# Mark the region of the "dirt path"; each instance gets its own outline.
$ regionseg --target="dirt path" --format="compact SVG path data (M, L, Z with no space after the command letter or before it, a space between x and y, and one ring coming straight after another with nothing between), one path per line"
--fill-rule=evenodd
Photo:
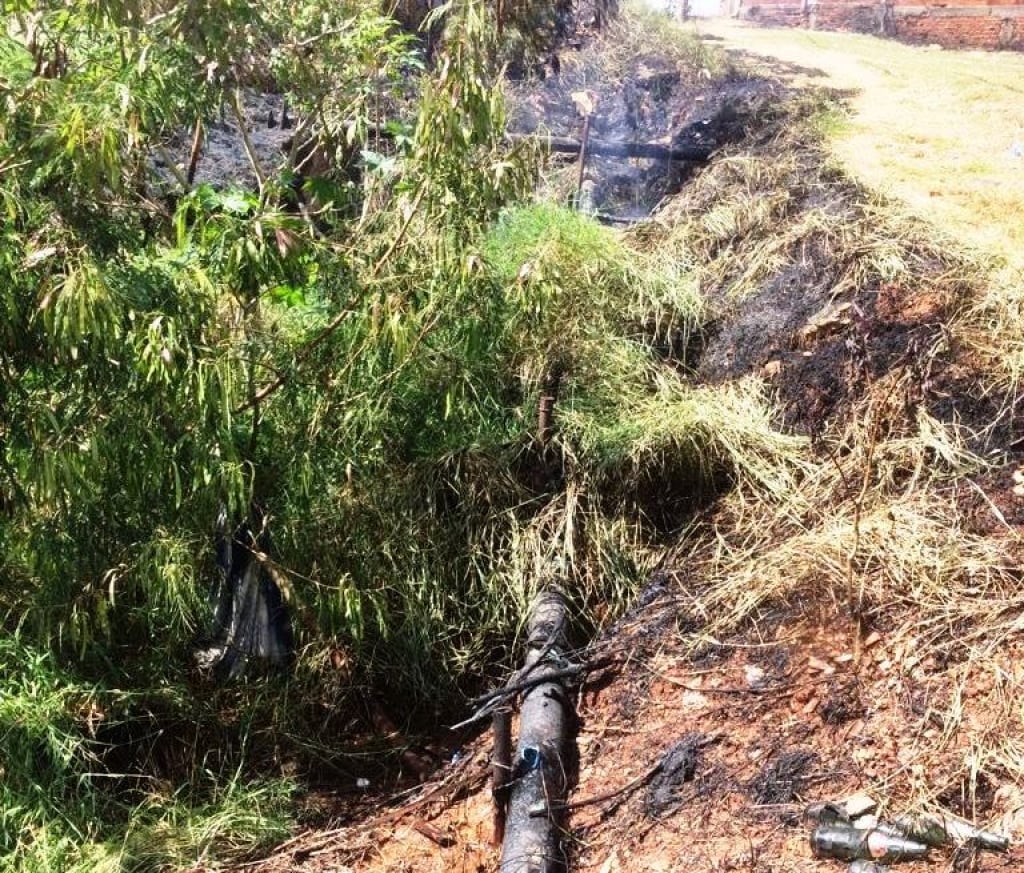
M867 186L907 203L913 212L953 232L971 246L1006 259L1018 269L1024 268L1024 55L1007 52L955 51L908 45L857 34L761 28L728 19L701 19L693 25L698 33L723 42L727 50L760 57L768 72L785 74L805 83L822 85L849 92L853 114L848 122L838 123L830 135L838 156Z

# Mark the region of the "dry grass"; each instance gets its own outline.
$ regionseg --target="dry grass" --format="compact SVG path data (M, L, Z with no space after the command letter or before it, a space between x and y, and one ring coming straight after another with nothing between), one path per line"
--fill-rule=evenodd
M952 481L985 465L967 450L956 433L921 414L916 432L870 445L870 422L856 420L847 436L849 455L822 463L776 506L753 502L739 490L727 500L715 525L720 534L702 555L710 573L707 590L695 594L694 606L709 620L709 633L725 633L767 604L810 597L817 603L826 600L851 620L907 606L915 613L915 622L928 643L947 646L950 628L958 627L957 636L965 646L1014 604L1023 606L1007 541L967 532ZM968 622L976 629L969 633L960 622Z
M995 247L971 255L966 244L980 245L987 205L965 196L959 207L975 211L965 233L952 212L924 211L924 222L911 198L896 202L860 184L871 179L843 151L850 129L885 139L893 130L859 116L825 145L815 136L833 115L827 94L813 88L789 104L789 118L762 147L725 154L658 215L659 226L638 229L636 243L686 266L707 299L711 318L727 318L789 270L820 290L823 300L869 300L883 286L904 288L898 318L943 321L933 345L894 359L888 371L849 381L848 405L797 458L787 455L784 467L760 471L756 483L743 481L680 540L674 562L681 600L702 628L687 639L695 651L782 606L790 615L855 629L884 625L916 663L930 663L927 679L938 690L924 718L943 727L919 739L914 768L904 766L875 788L893 806L929 808L938 804L935 773L974 787L985 773L997 784L1024 779L1024 752L1013 738L1024 712L1024 692L1009 677L1024 624L1020 564L1023 542L1019 529L997 524L1001 514L976 481L1006 462L1006 446L996 443L989 423L938 413L921 389L933 366L959 374L958 390L1004 398L993 405L1008 408L1024 369L1023 299L1013 263L993 268L993 260L1012 255ZM930 70L934 55L884 43L895 58L919 58L922 70ZM979 504L997 520L996 534L979 530L970 516ZM919 159L908 155L898 185L910 185ZM792 40L818 40L845 44L846 35L798 34ZM719 405L734 385L708 389ZM935 309L916 317L917 299L933 301ZM851 37L852 45L874 47L875 41ZM769 39L765 32L752 32L751 41ZM947 170L938 161L936 184ZM934 149L953 148L940 139Z
M942 51L854 34L756 28L725 20L698 21L697 31L724 39L726 48L774 59L753 65L767 73L778 72L778 60L789 66L799 82L839 89L850 94L851 117L831 130L830 144L854 176L875 190L908 204L917 213L972 245L1024 267L1024 156L1014 154L1016 144L1024 148L1024 57L1010 52Z
M902 44L865 35L751 27L729 20L697 21L695 31L721 39L728 52L739 52L760 72L782 75L797 84L837 89L848 96L849 114L827 118L829 149L856 180L906 207L946 236L990 259L988 286L958 328L1000 390L1016 391L1024 371L1024 332L1021 318L1024 254L1024 57L1015 52L947 51Z
M702 628L685 638L694 653L783 608L793 623L819 622L860 640L869 628L881 628L899 670L928 692L926 711L902 714L900 728L914 735L914 749L869 789L891 809L939 809L946 803L938 795L959 780L965 787L965 808L971 809L980 785L1024 785L1024 749L1015 738L1024 728L1024 697L1016 667L1024 624L1024 597L1020 567L1024 544L1019 531L1004 525L997 536L977 530L967 506L982 492L970 479L990 465L967 448L968 432L941 423L919 410L915 421L899 420L894 380L883 380L861 401L846 428L790 490L768 501L740 486L721 502L711 520L691 531L674 563L685 612ZM880 432L878 421L899 423L887 433Z
M630 74L635 74L638 58L642 64L645 57L656 56L661 62L668 61L677 65L684 74L696 74L709 79L723 75L731 66L723 54L707 47L703 42L665 17L641 6L634 5L627 14L611 22L607 28L596 37L595 50L587 53L585 63L579 67L591 85L607 88L614 85ZM569 70L577 69L571 60Z

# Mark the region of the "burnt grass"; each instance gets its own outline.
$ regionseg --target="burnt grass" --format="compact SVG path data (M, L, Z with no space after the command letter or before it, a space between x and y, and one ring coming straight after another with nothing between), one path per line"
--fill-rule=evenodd
M662 351L665 363L696 384L719 384L753 375L765 378L777 400L779 428L817 440L841 433L872 391L887 395L886 429L910 432L919 410L961 431L970 449L980 454L1004 453L1012 460L1024 457L1024 432L1007 398L986 391L949 326L973 290L975 268L934 236L934 231L868 193L829 163L812 120L823 111L843 111L843 93L798 91L787 84L788 70L779 69L777 79L734 72L717 81L685 76L666 58L654 53L637 56L617 82L563 64L561 74L514 85L510 129L522 134L542 129L558 136L580 136L582 120L571 96L586 86L595 99L590 134L601 139L711 146L712 155L705 164L591 158L585 175L594 183L598 208L605 217L651 218L636 231L657 243L680 224L699 225L699 218L732 192L712 182L695 191L727 161L793 164L751 196L785 194L786 206L770 223L713 243L693 242L707 262L720 261L727 267L708 272L717 281L700 284L712 315L684 348L668 343ZM696 516L714 512L715 497L731 487L725 472L710 493L699 493L681 470L676 477L631 483L637 506L666 538ZM655 651L681 608L664 576L674 571L671 560L653 576L634 607L594 644L635 646L638 652ZM731 283L762 240L773 235L786 240L784 259L760 276L754 288L736 298ZM822 705L827 723L838 726L862 716L864 706L858 685L835 683ZM977 475L977 482L1012 523L1024 518L1024 506L1010 495L1005 469ZM994 525L988 503L965 481L960 501L982 531ZM891 275L868 264L873 249L886 245L898 250L905 266ZM575 159L552 155L552 167L575 165ZM825 223L804 222L812 212L826 217Z
M577 99L584 91L593 105L589 136L608 142L639 142L710 149L707 162L673 162L591 156L583 174L592 184L599 218L615 224L641 220L632 236L648 247L678 243L680 225L699 238L701 218L729 198L776 198L784 203L765 220L713 239L682 240L694 254L710 316L678 342L669 338L659 350L666 364L696 384L719 384L752 376L762 376L776 397L780 429L813 439L840 435L871 393L885 393L889 433L912 430L919 410L959 431L976 454L1004 453L1011 461L1024 457L1024 431L1010 398L988 391L950 328L978 281L976 268L930 229L863 189L831 164L816 125L822 115L843 112L848 95L835 90L796 88L789 84L798 68L779 63L768 76L747 74L740 61L717 79L656 48L609 62L617 47L581 30L558 51L559 61L533 77L509 84L509 131L580 138L584 123ZM624 485L639 511L667 538L732 486L726 470L707 489L681 469ZM738 295L735 286L763 243L776 239L782 255ZM574 156L550 155L548 173L572 179L565 203L573 203L578 160ZM767 178L742 178L742 171L722 172L725 164L742 165L745 160L783 169ZM996 487L1005 477L998 470L982 483L995 491L1000 509L1016 519L1024 510ZM883 260L894 251L903 266L894 270L871 260ZM979 526L988 514L979 507ZM973 499L965 488L965 506Z
M548 134L558 137L583 138L583 116L574 98L586 93L593 104L588 137L604 142L657 144L677 149L714 150L757 137L761 112L787 90L780 81L733 72L711 83L703 76L683 73L676 62L657 52L642 53L630 59L627 69L617 69L615 78L592 59L601 52L587 51L585 45L564 48L559 74L510 84L509 131L516 134ZM651 159L623 159L592 156L587 159L584 178L594 184L595 207L608 219L636 220L647 216L668 198L678 193L703 165L698 161L667 161ZM575 156L552 155L549 168L577 166Z
M611 80L585 43L563 47L559 72L511 84L509 131L580 138L584 121L573 97L586 90L594 102L589 135L603 141L655 143L711 149L708 163L589 157L583 177L592 183L598 216L615 224L646 218L673 221L714 207L715 190L690 198L689 189L724 160L794 161L795 169L787 181L789 201L776 226L756 228L753 234L785 236L812 211L853 228L854 240L839 248L826 230L811 231L790 241L786 262L763 277L754 291L734 300L728 270L720 283L701 288L710 305L711 317L683 348L665 347L665 360L697 382L716 384L754 374L766 377L777 395L782 429L815 438L834 432L873 386L899 373L897 403L911 422L919 405L940 422L964 427L976 452L993 445L1011 446L1024 432L1005 411L1006 399L981 392L969 368L960 367L947 325L970 289L954 253L941 251L922 224L897 227L913 276L888 280L867 270L864 280L851 283L845 279L865 254L856 233L868 228L868 194L830 165L807 120L823 111L842 111L845 94L823 90L810 97L787 84L790 70L780 68L776 77L747 75L737 68L718 79L682 71L684 67L657 51L640 53ZM677 489L665 483L641 483L636 492L645 514L669 532L689 513L700 510L714 495L693 495L686 481ZM705 252L708 259L732 259L740 270L757 239L732 238ZM576 157L552 154L548 169L571 168L575 179Z

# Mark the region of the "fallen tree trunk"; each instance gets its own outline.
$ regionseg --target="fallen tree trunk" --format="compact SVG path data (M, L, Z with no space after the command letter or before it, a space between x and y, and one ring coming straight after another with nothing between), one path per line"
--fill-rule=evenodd
M590 137L586 144L586 152L588 156L595 155L644 158L663 160L703 163L708 160L713 150L711 146L682 146L672 147L654 143L632 142L603 142ZM535 140L547 144L552 152L571 154L579 154L583 146L580 140L564 137L546 136L535 134L507 134L508 141L515 143L528 140Z
M524 693L521 706L518 743L512 765L505 833L499 873L552 873L565 867L559 836L559 821L567 787L567 766L571 712L569 699L557 675L567 647L566 638L567 610L563 595L550 591L540 595L533 607L528 629L528 647L524 665L518 677L542 680Z

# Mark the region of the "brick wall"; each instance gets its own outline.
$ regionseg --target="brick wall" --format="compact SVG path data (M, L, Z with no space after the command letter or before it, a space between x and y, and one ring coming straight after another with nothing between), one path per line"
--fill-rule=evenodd
M756 0L734 0L734 15L770 25L807 27L813 29L844 30L885 35L912 42L934 43L949 47L974 47L1024 50L1024 0L951 0L947 3L937 3L924 0L806 0L760 3Z
M930 42L952 47L970 46L1024 50L1024 2L980 4L957 0L956 4L942 7L925 5L898 4L894 7L895 35L907 40Z

